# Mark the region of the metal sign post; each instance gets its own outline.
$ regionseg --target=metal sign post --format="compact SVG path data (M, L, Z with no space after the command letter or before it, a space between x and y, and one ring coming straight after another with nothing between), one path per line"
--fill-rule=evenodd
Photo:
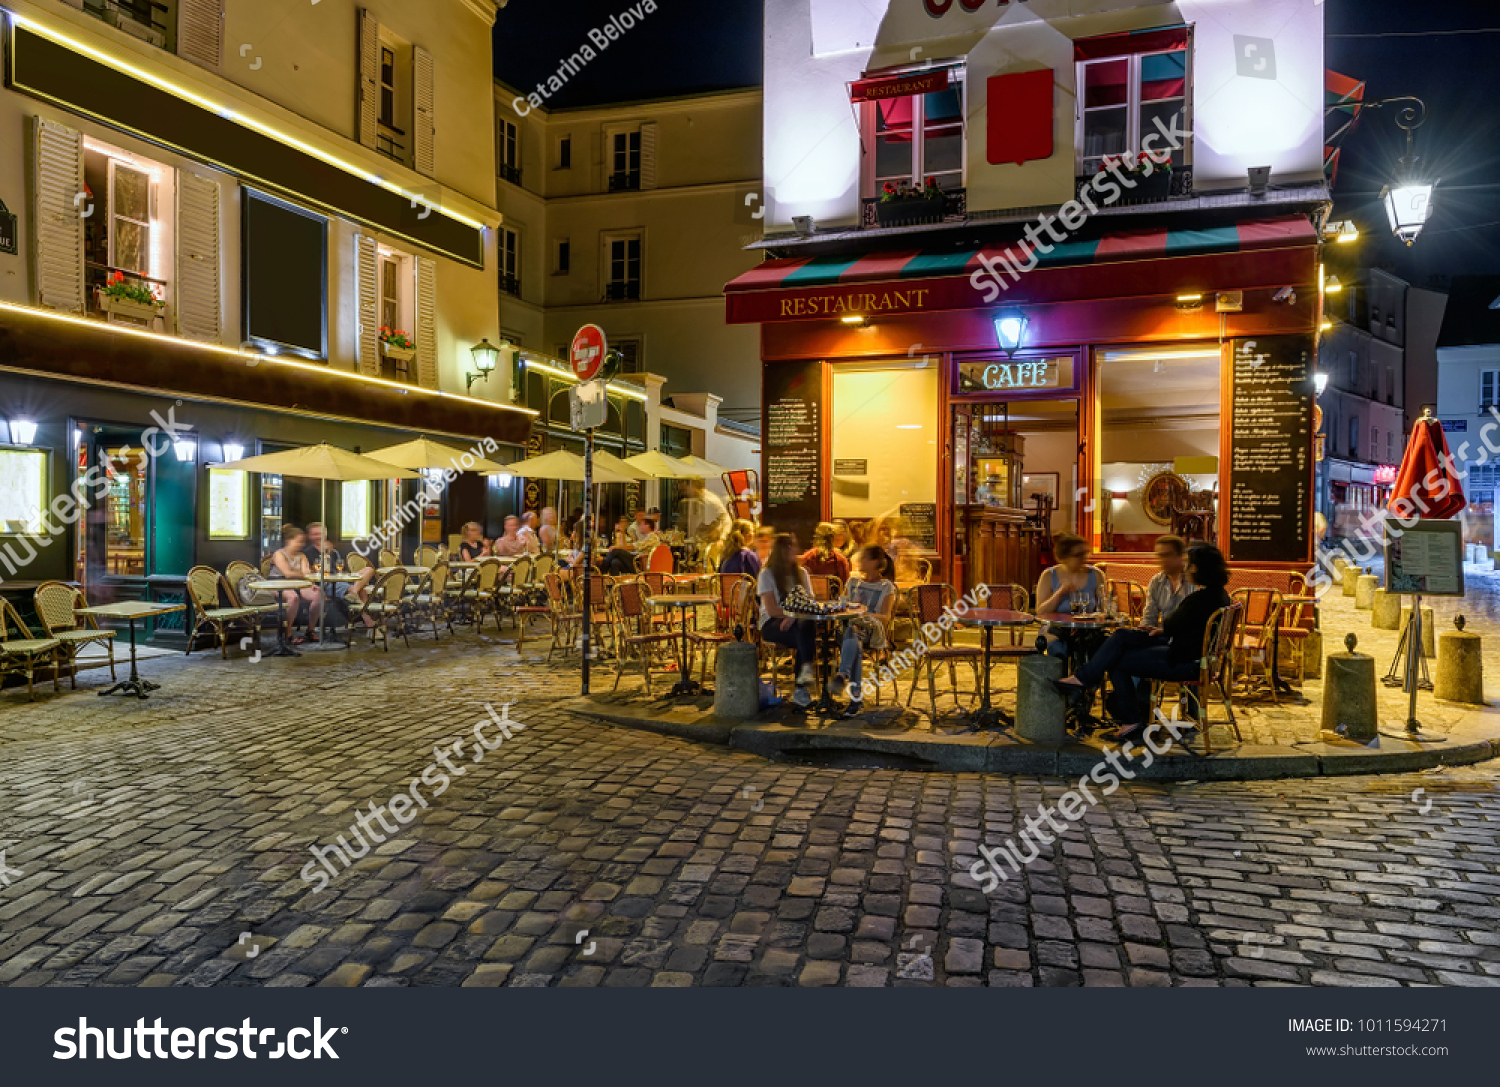
M1424 673L1422 604L1424 596L1464 596L1462 527L1458 521L1422 518L1410 521L1387 518L1384 523L1384 571L1386 592L1412 596L1411 614L1398 644L1397 653L1385 680L1388 685L1400 684L1409 697L1407 717L1403 733L1386 733L1392 737L1420 743L1445 742L1445 736L1422 732L1417 709L1418 689L1433 689ZM1404 674L1398 680L1396 675L1404 653Z
M591 617L592 613L591 574L594 554L595 518L593 484L594 429L607 421L607 402L606 381L599 378L608 352L605 334L597 325L587 324L579 329L571 344L569 362L580 384L570 390L570 416L573 429L583 431L585 438L583 528L584 535L581 612L581 694L589 695L591 656Z
M581 693L585 696L589 695L591 654L591 622L592 602L590 593L594 543L593 520L592 467L594 448L594 428L590 427L585 430L584 497L584 556L582 606L582 650Z

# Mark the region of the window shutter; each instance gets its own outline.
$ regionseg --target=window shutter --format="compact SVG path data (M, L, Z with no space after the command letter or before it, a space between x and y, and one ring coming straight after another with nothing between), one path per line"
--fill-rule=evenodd
M379 264L377 243L374 237L359 234L356 238L356 250L358 297L358 343L357 369L361 374L380 377L381 367L379 352Z
M359 83L357 95L357 128L358 142L373 149L377 143L377 126L379 103L379 22L368 9L360 8L359 13L358 44L359 52Z
M81 213L87 196L75 203L75 197L84 192L82 133L59 123L35 117L35 168L33 214L37 301L39 305L71 313L85 312L84 223ZM96 206L93 214L104 215L104 209Z
M416 257L416 352L418 384L423 388L439 389L436 343L436 262L426 257Z
M177 174L177 277L175 296L178 332L185 337L217 343L222 339L220 272L220 186L217 181L183 170Z
M182 0L179 13L178 30L178 54L185 59L215 71L220 68L222 53L223 19L223 0Z
M640 133L640 188L645 189L653 189L657 187L657 124L653 122L641 124Z
M414 97L413 120L414 131L413 142L414 151L413 166L418 173L430 177L435 174L434 150L435 136L434 101L434 62L431 54L420 47L413 47L413 93Z

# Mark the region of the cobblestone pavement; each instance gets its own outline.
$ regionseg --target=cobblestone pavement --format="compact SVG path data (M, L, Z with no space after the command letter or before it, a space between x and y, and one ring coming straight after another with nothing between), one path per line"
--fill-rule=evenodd
M1039 802L1056 802L1067 782L795 765L583 721L557 708L577 687L576 667L467 635L294 659L159 658L142 667L164 687L146 703L95 697L103 673L86 673L84 689L28 704L6 691L0 716L0 985L358 986L1029 985L1500 984L1500 805L1493 766L1383 778L1225 785L1123 786L1026 870L984 896L967 873L981 846L1016 836ZM422 798L364 818L380 842L319 893L299 876L314 845L351 839L357 812L403 791ZM487 702L525 726L475 762L474 728ZM454 766L438 796L435 744Z

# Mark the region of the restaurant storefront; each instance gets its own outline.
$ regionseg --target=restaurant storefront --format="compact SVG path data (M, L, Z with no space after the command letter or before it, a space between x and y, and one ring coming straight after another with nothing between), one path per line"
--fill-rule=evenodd
M845 518L859 538L894 539L899 550L929 560L935 577L966 588L980 582L1034 585L1058 532L1088 537L1100 562L1123 567L1150 562L1153 541L1166 532L1216 542L1237 565L1304 570L1311 556L1313 363L1318 315L1316 234L1306 215L1283 215L1200 224L1197 229L1117 228L1065 246L990 305L973 282L987 257L1012 252L1010 239L944 252L847 251L772 259L727 285L728 320L762 324L764 521L806 540L819 519Z

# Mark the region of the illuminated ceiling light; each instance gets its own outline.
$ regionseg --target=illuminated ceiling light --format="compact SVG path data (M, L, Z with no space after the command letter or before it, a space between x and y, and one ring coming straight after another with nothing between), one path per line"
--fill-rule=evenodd
M850 325L865 325L868 319L862 315L851 315L840 318L841 322Z
M222 445L223 463L231 463L243 459L245 454L245 449L243 445L236 442L224 442Z
M37 425L35 421L23 418L11 418L9 422L10 434L13 444L25 446L30 446L35 440Z
M923 424L898 424L895 429L910 430L918 430L923 429Z
M1010 357L1023 345L1029 318L1020 310L1008 310L999 312L993 319L998 345Z
M1344 288L1342 283L1336 275L1329 275L1325 281L1324 286L1325 293L1332 294L1341 292Z
M1189 292L1177 295L1175 300L1177 308L1181 310L1190 310L1199 308L1203 305L1204 295L1200 292Z
M193 461L196 455L197 447L197 440L191 437L177 438L172 442L177 461L181 463L189 463Z

